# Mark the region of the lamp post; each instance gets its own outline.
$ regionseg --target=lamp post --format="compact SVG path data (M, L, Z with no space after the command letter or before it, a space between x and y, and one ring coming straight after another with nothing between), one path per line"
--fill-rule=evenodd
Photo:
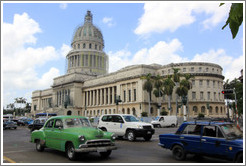
M186 115L187 117L186 112L186 108L187 100L187 96L182 96L183 110L183 112L184 116L183 114L184 118L184 122L188 121L187 120L187 119Z

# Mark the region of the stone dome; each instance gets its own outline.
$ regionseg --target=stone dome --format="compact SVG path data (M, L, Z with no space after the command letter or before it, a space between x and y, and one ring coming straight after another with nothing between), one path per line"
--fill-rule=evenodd
M97 27L93 25L93 16L91 12L92 11L87 11L87 15L86 13L84 20L84 25L78 27L74 34L72 43L71 44L73 47L73 44L80 42L87 41L95 42L102 46L102 50L104 47L104 43L103 36L101 32Z

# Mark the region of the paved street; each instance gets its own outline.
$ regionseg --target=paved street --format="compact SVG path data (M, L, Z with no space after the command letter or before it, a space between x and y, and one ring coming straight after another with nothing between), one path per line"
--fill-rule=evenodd
M37 152L35 148L35 144L29 142L30 138L30 131L25 127L18 127L17 130L3 130L3 149L4 163L14 162L17 163L227 163L227 161L204 157L203 160L196 160L193 155L188 155L186 160L181 162L173 159L172 154L170 150L166 150L158 146L158 138L159 134L164 133L168 133L176 131L176 128L157 128L155 133L150 142L146 142L142 139L138 139L134 142L130 142L126 140L116 140L116 144L118 149L113 151L111 155L108 159L102 159L98 153L91 153L85 156L81 156L81 158L77 161L70 161L65 157L65 153L50 149L47 149L43 152Z

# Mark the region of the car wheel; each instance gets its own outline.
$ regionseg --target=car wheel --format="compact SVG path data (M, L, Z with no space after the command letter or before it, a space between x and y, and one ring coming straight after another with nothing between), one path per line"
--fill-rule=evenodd
M172 124L171 127L175 127L175 124Z
M159 124L158 123L157 128L161 128L161 125Z
M179 145L175 145L172 150L173 156L175 159L180 161L185 159L186 158L186 154L183 148L184 147L182 147Z
M17 129L17 127L14 127L14 129Z
M145 141L149 141L152 137L152 135L148 135L144 136Z
M75 151L74 145L71 143L69 143L66 148L66 156L69 158L67 159L74 161L72 160L76 160L77 156L76 152Z
M134 141L135 139L135 135L134 131L130 130L127 132L127 139L130 141Z
M236 158L235 163L242 163L243 161L243 153L239 153L241 154L238 154Z
M107 129L103 127L102 129L101 127L101 130L107 132Z
M110 155L112 151L110 150L106 151L108 152L100 152L101 157L106 158L108 158Z
M40 140L37 140L36 143L36 150L40 152L44 151L44 147L41 143Z

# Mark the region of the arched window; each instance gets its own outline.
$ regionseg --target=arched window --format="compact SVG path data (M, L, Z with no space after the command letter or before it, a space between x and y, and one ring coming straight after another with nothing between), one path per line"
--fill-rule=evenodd
M130 109L128 108L127 110L127 114L130 114Z
M67 115L72 115L72 111L70 109L68 112L67 110Z
M196 115L198 110L197 106L193 106L193 110Z
M86 48L86 44L84 42L83 44L83 48Z
M90 42L89 47L90 50L92 46L92 45Z
M204 115L205 111L205 106L202 106L201 109L201 113L203 113Z

